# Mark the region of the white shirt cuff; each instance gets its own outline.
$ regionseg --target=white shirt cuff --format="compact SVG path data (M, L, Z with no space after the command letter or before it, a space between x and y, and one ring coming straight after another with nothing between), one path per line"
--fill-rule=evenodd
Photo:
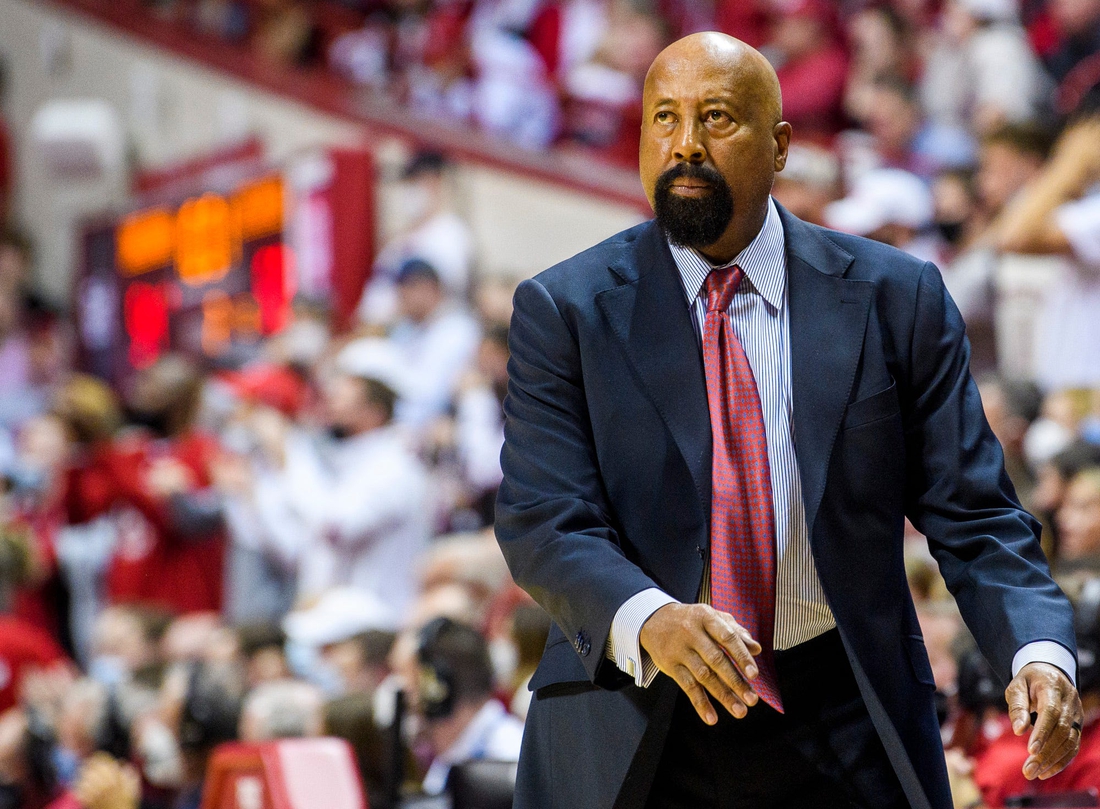
M1063 646L1057 642L1044 640L1029 643L1020 648L1014 656L1012 663L1012 676L1015 677L1024 666L1030 663L1037 662L1047 663L1056 667L1065 673L1075 687L1076 661L1071 653Z
M640 631L647 619L660 608L670 603L679 603L676 599L656 588L649 588L634 595L621 605L614 616L607 642L606 657L613 661L626 674L633 677L638 687L649 687L659 671L656 666L640 646Z

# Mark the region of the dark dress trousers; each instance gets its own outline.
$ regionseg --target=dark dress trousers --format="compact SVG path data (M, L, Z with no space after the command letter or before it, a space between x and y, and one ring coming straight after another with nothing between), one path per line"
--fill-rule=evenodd
M663 674L647 689L638 688L603 653L619 605L641 590L656 586L685 603L698 595L709 536L711 484L711 434L702 359L674 262L659 227L650 221L613 237L521 284L515 294L502 485L497 504L496 533L515 580L547 610L555 622L531 686L535 694L527 721L515 804L518 809L575 809L644 806L672 719L678 688ZM1037 540L1038 524L1019 505L971 378L963 323L935 268L885 245L808 225L780 208L787 248L794 434L813 557L860 693L906 797L915 809L951 809L951 800L934 706L932 673L906 580L901 549L905 516L926 535L944 577L983 653L1006 683L1015 651L1031 641L1052 640L1075 652L1071 608L1052 580Z

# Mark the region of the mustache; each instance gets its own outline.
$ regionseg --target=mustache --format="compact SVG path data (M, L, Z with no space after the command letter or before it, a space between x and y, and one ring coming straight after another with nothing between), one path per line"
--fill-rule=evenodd
M663 172L658 178L657 187L667 189L671 186L674 181L680 179L693 179L700 180L719 188L725 185L725 180L717 170L709 166L697 164L679 163Z

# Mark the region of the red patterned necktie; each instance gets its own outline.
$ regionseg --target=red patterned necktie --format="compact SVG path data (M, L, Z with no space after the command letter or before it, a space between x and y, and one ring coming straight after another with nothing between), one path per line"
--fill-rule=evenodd
M711 605L730 614L763 646L763 653L755 658L760 673L752 686L762 700L782 713L773 649L776 563L772 492L765 428L758 390L748 359L733 329L728 310L733 297L744 275L740 266L713 269L705 279L706 303L703 349L713 443L711 543L710 547Z

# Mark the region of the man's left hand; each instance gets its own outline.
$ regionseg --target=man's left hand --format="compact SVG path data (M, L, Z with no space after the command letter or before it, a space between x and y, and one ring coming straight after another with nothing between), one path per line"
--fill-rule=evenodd
M1058 668L1047 663L1035 662L1023 667L1007 688L1005 693L1014 734L1021 736L1031 723L1031 715L1036 716L1028 747L1029 755L1023 766L1023 774L1029 781L1037 778L1044 780L1062 771L1077 754L1080 744L1083 712L1079 695L1067 676Z

